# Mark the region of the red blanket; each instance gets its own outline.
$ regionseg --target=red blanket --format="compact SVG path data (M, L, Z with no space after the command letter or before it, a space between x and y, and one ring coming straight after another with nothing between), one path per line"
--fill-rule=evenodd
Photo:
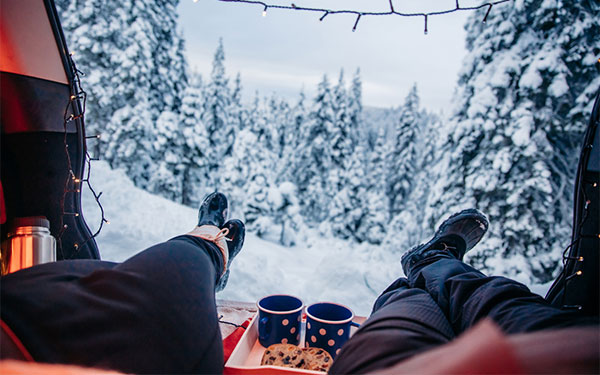
M224 339L223 338L224 359L224 363L226 363L242 336L249 324L251 319L249 318L239 327Z

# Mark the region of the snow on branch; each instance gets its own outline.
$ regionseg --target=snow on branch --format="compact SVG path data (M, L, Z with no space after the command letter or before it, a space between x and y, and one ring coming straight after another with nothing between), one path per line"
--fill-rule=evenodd
M460 0L456 0L455 7L450 9L430 12L424 12L406 13L395 10L393 0L389 0L389 10L376 12L351 10L347 9L332 9L297 6L294 2L289 5L284 5L270 4L263 1L247 0L216 0L223 2L252 4L263 6L262 16L266 16L268 9L278 9L302 11L321 13L320 21L323 21L328 15L343 14L349 14L357 16L351 31L355 31L361 18L367 16L384 16L395 15L403 17L423 17L424 21L424 33L428 34L428 17L438 15L453 13L459 11L475 10L488 7L482 22L485 23L493 6L511 1L513 0L500 0L484 3L477 6L460 6ZM199 0L192 0L196 3Z

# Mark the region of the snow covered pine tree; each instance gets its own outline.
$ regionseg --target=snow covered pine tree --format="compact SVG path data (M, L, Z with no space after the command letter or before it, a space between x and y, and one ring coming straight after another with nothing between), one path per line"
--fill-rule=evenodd
M433 209L429 216L429 225L433 226L435 220L464 207L477 207L489 215L491 225L486 239L466 258L469 262L489 273L506 275L527 282L548 282L559 272L562 251L570 241L573 181L582 133L591 109L592 98L600 83L595 65L600 49L600 27L596 3L587 2L524 0L491 13L485 25L481 23L481 14L474 13L466 24L468 53L460 76L453 119L447 126L453 131L441 150L442 164L438 169L443 174L435 178Z

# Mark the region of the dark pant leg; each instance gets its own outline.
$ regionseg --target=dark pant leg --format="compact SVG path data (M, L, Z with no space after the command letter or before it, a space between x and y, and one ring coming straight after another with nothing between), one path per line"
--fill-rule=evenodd
M180 236L139 253L121 264L91 260L74 260L45 264L20 271L1 278L2 318L17 335L38 362L67 363L119 370L128 373L221 373L223 368L223 352L215 302L214 288L217 277L216 269L221 269L220 252L211 244L192 236Z
M409 357L450 341L454 338L454 334L445 316L428 293L420 289L410 288L406 279L399 279L386 289L376 301L371 315L343 347L339 354L334 361L329 373L336 374L364 373L391 366Z
M472 326L482 318L487 317L492 319L507 333L531 332L543 329L592 324L597 324L597 320L578 316L575 312L561 310L551 306L542 297L531 292L525 285L504 277L493 277L487 276L461 261L451 258L442 257L431 263L413 267L409 278L411 286L427 291L437 303L446 315L457 335Z

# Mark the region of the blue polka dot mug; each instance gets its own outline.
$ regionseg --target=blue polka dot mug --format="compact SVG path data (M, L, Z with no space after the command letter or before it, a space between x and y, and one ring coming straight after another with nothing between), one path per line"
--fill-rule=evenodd
M326 350L335 359L342 346L349 339L351 326L358 326L358 324L353 322L354 314L348 307L339 304L323 302L309 305L306 310L306 324L305 347L317 347Z
M298 345L300 341L300 332L303 303L299 298L288 295L270 295L259 300L257 304L258 310L258 334L260 344L265 347L278 343L288 343Z

